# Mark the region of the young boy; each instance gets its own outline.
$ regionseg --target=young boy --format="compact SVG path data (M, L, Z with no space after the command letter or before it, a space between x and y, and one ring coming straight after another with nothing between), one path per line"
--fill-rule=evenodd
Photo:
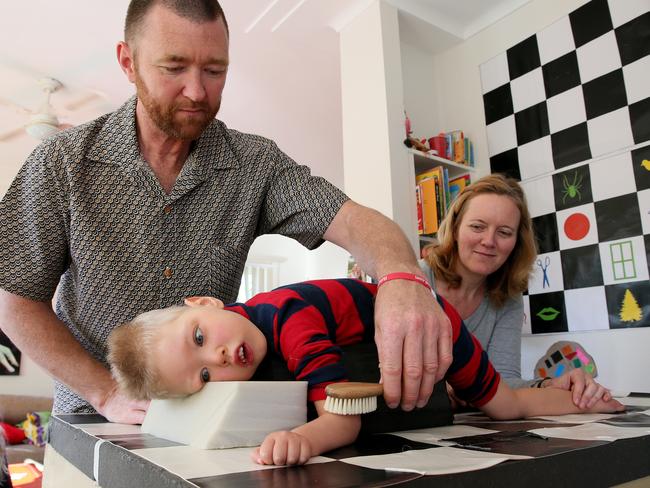
M303 464L311 457L353 442L358 435L361 423L360 417L331 414L323 409L326 385L346 380L346 371L342 365L340 346L372 341L374 333L373 303L378 286L351 279L305 281L259 294L243 304L225 305L215 297L187 297L184 306L146 312L114 330L109 337L109 360L113 374L120 385L129 395L140 399L182 396L198 392L207 381L249 380L267 353L281 356L296 379L308 381L308 399L314 403L319 417L288 432L272 432L253 453L253 459L260 464ZM495 419L511 419L544 414L550 415L580 412L614 412L625 408L615 400L600 401L590 410L580 410L571 401L571 392L553 388L512 390L500 379L477 340L468 332L458 314L443 298L437 298L450 319L453 329L453 361L446 378L458 396L476 406Z

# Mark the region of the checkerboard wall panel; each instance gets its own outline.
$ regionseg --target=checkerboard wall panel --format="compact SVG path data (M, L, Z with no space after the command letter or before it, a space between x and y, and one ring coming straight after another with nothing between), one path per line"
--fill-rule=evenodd
M527 325L532 333L538 333L650 326L650 72L650 0L592 0L480 66L488 140L491 171L510 175L521 180L529 201L539 252L525 297Z
M526 179L610 153L618 149L650 140L650 24L650 3L613 0L592 0L563 18L483 64L481 72L491 168L493 172L505 172L519 178ZM535 161L527 145L543 140L550 135L551 156L543 162Z
M542 333L650 326L650 187L650 144L644 146L521 182L529 201L539 251L529 283L526 300L532 333Z

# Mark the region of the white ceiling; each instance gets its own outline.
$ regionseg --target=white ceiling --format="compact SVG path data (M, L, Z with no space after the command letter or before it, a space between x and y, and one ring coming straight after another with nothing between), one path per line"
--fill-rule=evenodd
M27 114L1 101L20 105L30 110L36 109L42 98L37 80L45 75L63 81L65 89L52 96L52 102L62 122L79 123L120 105L134 91L119 69L115 57L115 43L122 38L122 27L128 0L21 0L3 3L0 21L0 133L26 120ZM332 44L339 30L375 0L221 0L231 27L231 42L239 56L271 56L276 49L291 49L295 58L311 58L331 51L331 47L319 47L325 43ZM446 41L451 42L467 38L530 0L385 0L401 10L400 22L410 26L407 36L417 37L422 30L422 25L431 24L451 34ZM439 48L447 46L437 38L432 44Z

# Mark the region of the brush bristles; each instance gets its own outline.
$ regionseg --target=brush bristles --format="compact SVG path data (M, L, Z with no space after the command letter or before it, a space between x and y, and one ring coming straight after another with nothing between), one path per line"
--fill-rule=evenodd
M324 408L328 412L340 415L359 415L372 412L377 409L377 396L358 398L346 399L327 396L325 401Z

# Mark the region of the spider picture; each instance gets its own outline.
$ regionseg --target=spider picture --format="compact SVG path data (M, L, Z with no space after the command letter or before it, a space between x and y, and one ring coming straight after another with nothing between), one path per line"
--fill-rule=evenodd
M582 181L583 177L577 170L574 174L573 182L569 183L566 175L563 175L563 194L562 203L564 204L566 200L567 196L574 199L577 195L579 201L581 199L581 195L580 190L582 187Z

